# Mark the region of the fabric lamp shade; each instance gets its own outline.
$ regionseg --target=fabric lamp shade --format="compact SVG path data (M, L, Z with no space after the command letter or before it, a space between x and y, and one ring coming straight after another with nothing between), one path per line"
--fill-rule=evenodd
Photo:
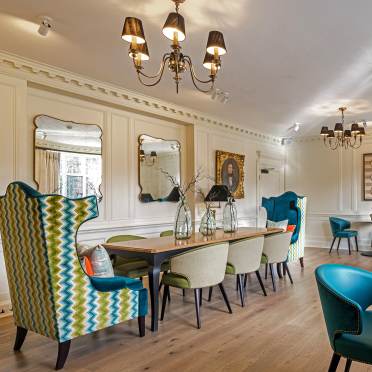
M212 66L212 65L216 65L215 62L214 55L210 54L207 52L205 55L203 62L203 65L206 69L211 70ZM215 67L217 68L215 69L220 69L220 65Z
M130 43L134 42L138 44L144 44L145 42L145 37L142 22L140 19L133 17L126 17L124 24L122 35L122 39Z
M343 124L341 123L336 123L335 125L334 132L337 133L343 132Z
M209 192L205 198L205 201L208 202L216 201L220 202L224 202L228 201L228 197L230 196L230 193L226 185L214 185Z
M344 134L345 138L351 138L351 130L345 130Z
M174 40L176 33L177 40L180 41L184 41L186 37L185 28L185 22L183 16L178 13L173 12L169 14L165 23L162 31L165 36L170 40Z
M322 136L328 136L329 132L329 131L327 126L323 126L320 133Z
M148 61L149 59L149 53L147 43L145 42L145 43L136 45L132 43L130 44L129 55L131 58L135 58L137 56L136 55L140 57L141 61ZM135 51L136 53L133 52Z
M335 136L334 131L333 130L329 130L328 133L328 137L330 138L334 138Z
M180 198L179 190L178 187L174 186L169 195L167 196L166 201L171 202L178 202Z
M226 48L223 35L221 32L217 31L210 31L207 43L207 52L210 54L214 55L215 53L215 49L216 49L219 56L226 54Z
M365 128L363 127L359 127L359 135L364 136L365 134Z
M351 133L354 135L359 133L360 131L359 125L357 123L353 123L351 127Z

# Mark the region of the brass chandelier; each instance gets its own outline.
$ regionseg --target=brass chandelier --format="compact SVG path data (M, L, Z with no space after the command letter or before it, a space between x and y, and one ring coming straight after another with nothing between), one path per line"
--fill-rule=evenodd
M199 79L195 73L191 57L182 53L180 44L186 37L184 17L179 12L179 6L186 0L172 0L175 4L175 12L170 13L163 27L162 32L168 39L172 40L171 51L163 55L159 70L155 75L148 75L143 72L142 62L150 59L141 19L133 17L127 17L125 20L122 35L122 39L130 43L129 52L129 57L131 58L139 80L144 86L155 86L161 81L164 72L165 66L174 74L173 78L175 82L177 94L179 90L179 84L182 79L181 75L188 70L194 85L199 91L206 93L210 92L213 88L218 71L221 67L221 56L227 53L223 35L220 31L210 31L207 43L203 66L209 70L209 79L205 80ZM200 88L199 84L210 85L207 89ZM143 81L147 78L147 82Z
M359 148L362 144L362 140L365 135L365 127L364 129L365 122L361 126L356 122L352 123L351 129L344 129L344 112L348 109L345 107L340 107L339 110L341 113L342 119L341 123L336 123L334 129L335 130L329 130L327 126L323 126L321 130L320 134L323 138L325 146L326 146L332 150L336 150L338 148L342 148L346 149L351 148L355 149Z

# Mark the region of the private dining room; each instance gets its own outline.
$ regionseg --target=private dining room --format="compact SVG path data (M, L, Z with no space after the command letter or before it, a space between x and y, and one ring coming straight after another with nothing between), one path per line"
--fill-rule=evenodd
M0 372L39 372L59 370L79 372L200 371L225 372L372 371L372 138L371 21L372 3L365 0L293 1L164 0L90 1L1 0L0 13Z

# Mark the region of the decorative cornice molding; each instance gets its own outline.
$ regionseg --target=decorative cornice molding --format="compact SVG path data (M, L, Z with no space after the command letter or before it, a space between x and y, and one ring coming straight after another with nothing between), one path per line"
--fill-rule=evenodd
M281 145L281 138L265 134L241 127L231 123L222 121L207 114L161 100L111 84L92 79L72 72L18 56L4 51L0 51L0 72L24 79L33 83L66 91L79 95L88 97L118 105L134 110L145 112L160 116L177 120L189 124L215 126L221 129L231 131L239 135L244 135L257 141L264 142L276 145Z

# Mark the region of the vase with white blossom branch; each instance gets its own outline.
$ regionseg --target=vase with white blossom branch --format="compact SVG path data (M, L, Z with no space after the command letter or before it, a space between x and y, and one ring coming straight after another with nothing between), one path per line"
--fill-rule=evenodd
M203 191L203 190L199 188L198 190L198 194L200 195L205 207L205 212L202 217L199 228L199 232L203 234L205 236L209 236L214 234L216 230L216 223L215 212L211 207L211 203L207 201L206 200L206 195ZM213 200L215 195L208 195L212 198Z
M189 239L191 236L193 231L192 226L192 215L186 197L189 192L194 190L195 185L199 180L201 176L201 172L199 171L194 175L188 183L182 184L176 178L166 171L161 169L161 172L167 177L173 188L177 188L179 195L179 202L177 208L174 225L174 235L177 240Z

